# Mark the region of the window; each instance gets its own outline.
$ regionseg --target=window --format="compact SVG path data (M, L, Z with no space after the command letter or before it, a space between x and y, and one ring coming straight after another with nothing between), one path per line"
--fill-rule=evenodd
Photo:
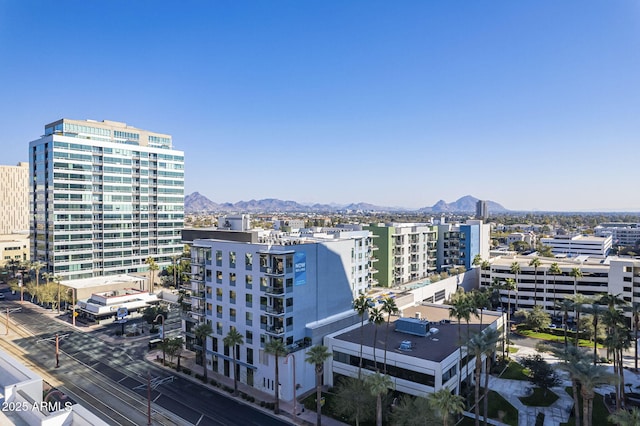
M222 271L216 271L216 282L220 284L222 283Z
M216 312L217 318L222 318L223 312L223 307L221 305L217 305L216 308Z
M235 304L236 300L236 292L231 290L230 292L229 290L230 302L230 303Z
M251 348L247 348L246 351L246 362L249 364L253 364L253 349Z
M234 252L229 252L229 267L231 268L235 268L236 264L236 253Z
M252 326L252 313L250 312L246 312L245 317L247 327L248 326ZM246 342L249 343L251 342Z
M246 294L245 296L246 302L246 306L248 307L252 307L252 295L250 294Z
M245 265L247 270L251 270L252 269L252 265L253 259L252 260L253 255L250 253L246 253L245 256Z
M236 320L236 310L235 308L231 308L229 309L230 319L233 322L237 321Z
M253 279L252 275L246 275L245 278L245 287L248 289L252 289L252 285Z
M236 273L230 273L229 276L229 281L231 286L235 286L236 284Z
M221 288L216 288L216 298L218 301L222 301L223 292Z
M248 344L252 344L253 342L253 335L252 331L248 331L248 329L245 334L245 342Z
M222 266L222 252L221 250L217 250L216 253L216 266Z

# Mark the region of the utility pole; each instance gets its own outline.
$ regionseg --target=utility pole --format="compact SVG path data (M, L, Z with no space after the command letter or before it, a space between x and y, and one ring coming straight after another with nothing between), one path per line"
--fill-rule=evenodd
M66 338L70 335L69 334L65 334L61 335L57 333L56 332L55 336L38 340L37 342L39 343L44 342L49 342L54 340L55 338L55 352L56 364L55 368L59 368L59 341L62 339Z
M13 309L7 308L6 311L6 331L5 335L8 335L9 333L9 314L13 312L17 312L21 311L22 308L11 308Z

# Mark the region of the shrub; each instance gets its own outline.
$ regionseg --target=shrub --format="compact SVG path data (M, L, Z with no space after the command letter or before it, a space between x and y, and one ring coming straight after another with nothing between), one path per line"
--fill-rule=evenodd
M192 372L191 371L189 368L182 367L182 372L188 375L191 375Z

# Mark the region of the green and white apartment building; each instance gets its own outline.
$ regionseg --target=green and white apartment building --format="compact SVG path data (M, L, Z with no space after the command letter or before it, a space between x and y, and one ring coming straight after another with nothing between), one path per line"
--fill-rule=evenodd
M69 280L147 271L145 260L152 256L159 265L169 265L174 257L182 252L181 233L184 221L184 152L172 149L171 135L142 130L120 122L61 119L45 125L44 135L29 144L31 256L33 260L44 262L47 266L43 270Z

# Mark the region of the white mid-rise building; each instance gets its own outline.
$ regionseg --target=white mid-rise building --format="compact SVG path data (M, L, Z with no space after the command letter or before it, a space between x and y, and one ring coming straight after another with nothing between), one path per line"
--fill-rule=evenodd
M146 271L148 267L144 262L151 257L160 265L169 265L174 257L182 252L181 234L184 218L184 153L173 149L171 136L138 129L119 122L62 119L45 126L45 135L29 144L31 187L31 259L46 263L42 271L72 279Z
M241 382L267 392L273 392L275 384L273 358L264 352L265 345L272 339L281 340L296 359L296 376L302 392L314 387L314 367L304 362L305 351L313 344L320 344L324 335L358 322L358 318L352 307L353 299L370 287L369 258L371 254L371 233L354 227L301 229L297 232L212 230L208 231L214 238L203 238L207 231L184 232L195 236L191 246L192 280L183 297L184 308L188 311L183 315L188 350L203 346L207 349L204 361L198 353L196 361L214 372L233 378L232 355L222 341L233 327L245 338L238 356L239 364L238 378ZM290 401L293 394L291 364L284 365L284 357L280 357L281 396ZM203 344L197 340L193 330L202 322L210 322L214 335Z
M603 258L607 256L612 246L612 240L611 236L605 237L601 237L581 235L575 236L558 236L551 238L541 238L540 241L542 245L551 247L552 253L557 256L575 257L584 255L589 256L594 256Z
M599 237L611 237L613 245L632 246L640 245L640 224L636 223L615 223L604 223L599 225L594 228L595 235Z

